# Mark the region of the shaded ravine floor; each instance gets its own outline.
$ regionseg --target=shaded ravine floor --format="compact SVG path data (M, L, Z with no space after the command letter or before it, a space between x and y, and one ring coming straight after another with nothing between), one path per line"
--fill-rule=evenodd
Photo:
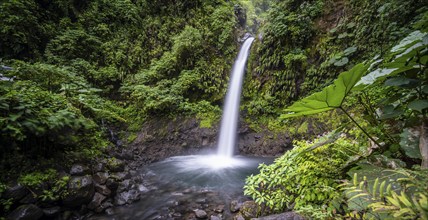
M130 220L145 219L149 220L156 219L196 219L196 213L206 214L209 219L212 216L222 219L231 219L233 214L230 209L230 203L234 200L240 202L248 200L243 194L243 188L246 176L258 173L257 167L261 163L271 164L274 158L258 157L245 157L239 156L232 158L220 158L215 156L205 155L192 155L184 156L172 157L160 162L154 163L137 172L143 178L143 184L139 187L142 192L140 201L130 205L112 208L110 215L99 215L90 217L89 219L96 220L108 220L119 219ZM198 213L197 209L203 211Z

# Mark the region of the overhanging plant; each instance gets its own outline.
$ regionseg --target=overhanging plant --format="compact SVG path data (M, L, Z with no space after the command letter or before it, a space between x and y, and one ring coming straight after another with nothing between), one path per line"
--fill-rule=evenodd
M377 60L367 64L361 63L354 66L351 70L341 73L331 86L326 87L321 91L313 94L296 102L288 108L284 109L285 113L279 118L284 119L306 115L310 115L334 109L339 109L344 112L359 129L372 141L379 146L378 142L364 129L359 125L343 107L345 99L351 91L355 90L360 91L375 86L384 86L389 88L398 90L401 95L387 99L385 106L381 109L383 114L377 119L392 118L397 117L403 114L407 111L409 115L415 119L419 119L420 133L419 149L421 154L422 164L422 168L428 168L428 154L426 124L426 117L428 106L427 93L428 95L427 70L426 66L428 58L428 34L415 31L405 38L396 46L392 48L390 56L391 61L382 63L382 68L378 68L361 77L374 66L378 65L383 60ZM408 146L402 146L405 153Z

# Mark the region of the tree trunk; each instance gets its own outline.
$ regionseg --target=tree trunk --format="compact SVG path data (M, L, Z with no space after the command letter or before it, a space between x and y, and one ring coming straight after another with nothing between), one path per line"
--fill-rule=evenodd
M427 126L425 122L423 122L420 128L421 128L420 134L419 145L420 152L422 157L422 161L421 166L423 169L427 169L428 167L428 137Z

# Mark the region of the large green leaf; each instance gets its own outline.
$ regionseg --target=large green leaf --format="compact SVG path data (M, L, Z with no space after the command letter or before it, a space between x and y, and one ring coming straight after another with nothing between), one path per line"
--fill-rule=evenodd
M408 108L421 112L425 109L428 108L428 100L424 99L425 100L415 100L411 102L408 104Z
M395 77L387 79L384 84L387 86L391 86L407 88L414 88L421 82L418 80L409 78L401 76L397 76L399 77Z
M355 85L354 90L361 90L381 80L382 79L384 79L389 76L393 76L419 67L411 66L402 66L399 68L379 68L373 71L361 78L361 80Z
M400 135L401 139L400 142L400 146L405 153L408 157L413 158L420 159L421 157L420 151L419 148L419 134L418 132L414 130L406 127Z
M321 91L313 94L301 100L294 103L293 105L283 111L289 113L281 115L281 119L300 116L305 115L309 115L329 110L340 107L345 98L354 86L361 78L368 68L368 65L358 64L348 71L344 72L339 75L338 79L335 80L333 84L325 88Z
M427 34L428 33L423 33L418 30L409 34L407 37L400 41L400 43L392 48L391 51L392 52L396 52L407 48L413 43L421 41Z

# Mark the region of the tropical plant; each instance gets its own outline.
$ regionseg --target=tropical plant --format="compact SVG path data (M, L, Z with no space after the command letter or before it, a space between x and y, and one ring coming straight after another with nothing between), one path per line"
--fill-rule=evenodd
M244 194L252 197L257 204L266 206L271 210L275 212L281 212L293 207L296 210L304 209L310 206L329 210L330 215L334 208L335 200L342 196L338 192L338 180L342 178L342 168L353 155L358 154L356 143L349 139L336 135L328 136L312 142L296 141L294 148L275 160L273 164L269 165L261 164L259 167L260 173L256 175L252 175L247 178L244 188Z
M356 85L358 86L353 90L359 90L384 83L389 89L382 91L385 93L394 94L391 98L383 100L381 104L381 109L382 115L376 115L376 120L395 118L399 117L405 113L408 108L408 123L422 118L422 123L419 123L421 134L426 134L425 122L426 118L425 114L428 107L427 94L423 91L427 84L425 73L426 69L427 57L425 48L428 48L428 41L426 42L427 35L418 31L412 33L391 50L392 56L392 61L386 62L382 65L390 68L379 68L362 77L363 74L368 70L370 65L373 66L377 65L380 61L375 61L369 65L367 64L358 64L349 71L341 73L334 83L320 91L298 101L284 110L287 114L280 115L282 119L306 115L314 114L335 109L339 109L347 115L355 125L371 139L376 145L380 146L379 142L362 127L348 112L343 106L344 100ZM425 152L428 147L422 144L420 147L421 152ZM426 159L422 159L425 168L426 166ZM424 135L418 135L423 139ZM398 77L391 77L400 74ZM419 143L426 143L423 140ZM383 79L390 77L386 81ZM407 75L412 78L405 77Z
M373 181L364 176L362 181L359 180L357 173L354 173L352 182L347 181L341 185L341 189L346 193L349 211L346 215L355 218L372 219L390 219L394 218L399 219L428 219L428 195L426 190L428 181L428 170L415 170L399 169L397 170L386 170L382 172L387 174L382 177L383 180L377 178Z

